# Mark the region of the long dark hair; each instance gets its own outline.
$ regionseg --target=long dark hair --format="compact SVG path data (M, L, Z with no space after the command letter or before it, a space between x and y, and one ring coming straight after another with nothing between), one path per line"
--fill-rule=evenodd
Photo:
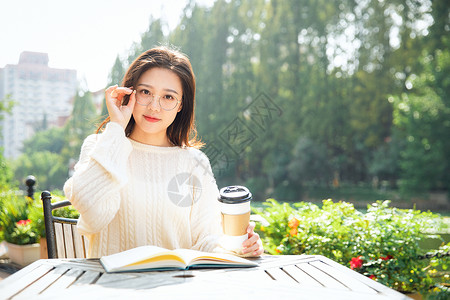
M182 84L183 94L181 103L182 109L177 114L173 122L167 129L167 135L171 143L179 147L187 146L200 148L204 145L197 137L195 125L195 87L196 89L195 77L189 59L182 53L166 47L157 47L148 50L135 59L128 69L122 81L122 86L127 87L136 87L139 79L143 73L150 69L155 67L168 69L175 73L180 79ZM132 115L131 118L125 129L126 136L130 135L135 125L135 121ZM111 120L108 116L97 129L97 133L101 130L104 125ZM123 101L123 105L127 104L129 100L129 95L125 95Z

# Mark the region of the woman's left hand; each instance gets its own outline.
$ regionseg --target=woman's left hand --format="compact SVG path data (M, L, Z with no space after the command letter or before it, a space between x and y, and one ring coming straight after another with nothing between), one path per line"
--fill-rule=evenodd
M245 254L253 256L260 256L264 251L262 244L262 242L258 233L254 232L255 224L254 222L250 222L250 223L247 228L248 238L247 240L243 242L243 245L242 254Z

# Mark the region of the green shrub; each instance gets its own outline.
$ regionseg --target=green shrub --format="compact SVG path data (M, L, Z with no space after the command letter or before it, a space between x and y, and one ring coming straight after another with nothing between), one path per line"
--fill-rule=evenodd
M4 238L7 242L20 245L37 243L40 237L40 227L43 223L42 217L39 215L38 208L34 207L33 199L19 195L18 191L12 190L7 191L0 192L0 201L2 205L0 211L0 227Z
M255 212L267 220L268 224L258 224L256 229L262 237L266 251L272 254L320 254L332 259L388 286L403 292L419 291L425 294L434 283L431 274L438 264L446 268L448 264L448 258L440 258L433 261L426 259L418 259L419 255L424 255L425 251L419 247L419 240L425 236L424 231L432 231L439 227L441 219L437 214L411 209L400 209L389 207L389 201L379 201L369 206L366 214L357 211L352 204L344 202L335 203L331 200L324 200L322 208L310 203L300 202L292 206L287 203L279 203L273 199L268 199L265 204L267 208Z
M45 237L45 226L43 212L43 206L38 194L35 194L35 200L20 195L19 191L13 190L0 192L0 241L4 239L8 242L16 244L28 244L38 242L40 237ZM79 212L72 206L67 206L53 211L54 216L79 219ZM65 198L56 194L52 194L52 202L62 201Z

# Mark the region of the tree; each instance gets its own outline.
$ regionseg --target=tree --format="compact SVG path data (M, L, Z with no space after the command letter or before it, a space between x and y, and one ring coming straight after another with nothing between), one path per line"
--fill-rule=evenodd
M147 50L156 46L161 45L165 43L166 39L163 33L161 19L156 19L150 18L149 27L146 32L142 34L140 43L134 44L129 54L128 59L128 64L130 64L143 52Z
M327 149L325 145L317 144L308 138L300 137L293 151L293 158L289 164L289 178L297 183L300 188L302 184L306 182L311 182L315 184L327 185L331 180L333 176L331 172L332 168L329 162Z
M62 155L63 150L67 143L66 129L62 128L55 127L42 131L40 131L30 138L24 141L23 152L14 162L14 178L22 184L27 175L33 174L37 179L37 185L42 189L48 189L61 188L67 178L68 172L68 167L67 158Z
M66 143L66 137L64 128L54 127L49 129L35 133L36 134L24 142L22 154L25 155L29 155L36 152L47 151L60 154L63 148Z
M83 141L88 135L93 133L95 128L95 124L98 120L94 103L93 102L91 92L86 92L78 91L75 97L74 104L70 118L65 126L66 135L68 143L61 152L66 156L67 161L71 158L78 158L80 149Z
M117 84L117 85L121 85L126 70L125 69L122 61L119 56L117 56L115 62L109 75L107 87ZM105 99L104 97L102 103L102 108L100 116L101 118L105 118L108 116L108 112Z
M6 190L13 185L13 173L11 168L9 164L3 155L3 149L4 148L0 147L0 191ZM10 95L6 95L0 102L0 124L4 117L4 114L10 113L13 107L14 103ZM2 136L2 128L0 125L0 139Z
M25 155L23 154L14 161L15 178L19 179L22 182L27 175L33 174L37 180L37 187L41 190L46 190L61 189L68 176L68 169L67 165L60 154L47 151L38 151L40 152L35 152Z
M450 190L450 156L450 101L445 91L449 90L450 84L448 80L439 82L438 78L448 75L450 71L450 53L448 49L443 51L437 51L433 61L429 61L434 57L424 54L421 59L425 71L419 75L412 74L408 80L408 85L411 90L389 99L394 103L394 123L407 141L406 145L401 155L400 163L402 170L401 176L403 189L411 191L444 190Z

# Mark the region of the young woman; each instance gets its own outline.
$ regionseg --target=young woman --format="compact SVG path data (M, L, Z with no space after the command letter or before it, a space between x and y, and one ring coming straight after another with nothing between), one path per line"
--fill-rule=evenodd
M187 248L210 252L219 251L218 242L222 233L220 212L217 199L218 190L208 158L198 149L202 144L196 139L194 123L195 79L190 62L182 53L162 47L145 51L131 64L122 82L122 87L112 86L106 89L105 95L109 116L99 128L106 124L104 131L87 137L82 146L80 157L73 175L64 186L66 196L80 213L78 231L89 238L89 257L100 257L144 245L154 245L170 249ZM252 224L248 228L249 237L243 244L242 256L259 256L263 251L261 241Z

